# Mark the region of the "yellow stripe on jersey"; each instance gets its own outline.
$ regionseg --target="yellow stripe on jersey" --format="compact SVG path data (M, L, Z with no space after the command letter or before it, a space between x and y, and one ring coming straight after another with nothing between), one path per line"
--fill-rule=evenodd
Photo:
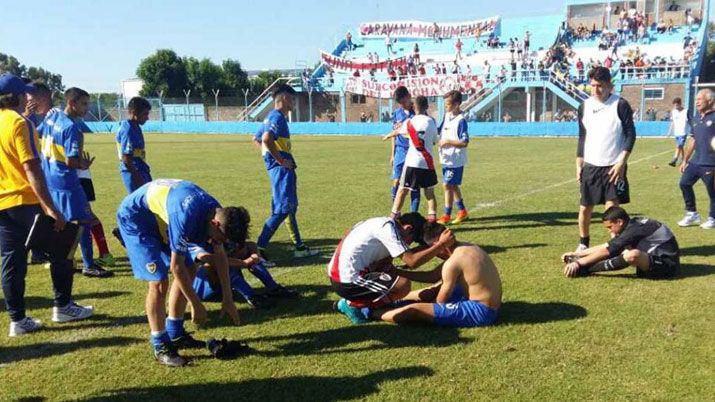
M283 137L279 137L275 142L277 149L282 152L291 153L291 142L290 138Z
M146 151L143 149L133 149L132 152L132 156L136 158L138 158L143 160L147 159L145 157ZM116 143L118 155L119 159L121 160L123 153L122 151L122 147L120 143Z
M67 160L64 147L61 145L55 144L53 138L50 136L45 136L41 138L42 153L44 157L50 159L51 162L61 162L67 165Z
M146 196L147 204L150 211L155 215L159 229L159 231L165 244L168 244L168 218L167 203L169 192L171 189L172 183L159 181L161 182L152 182L147 189Z

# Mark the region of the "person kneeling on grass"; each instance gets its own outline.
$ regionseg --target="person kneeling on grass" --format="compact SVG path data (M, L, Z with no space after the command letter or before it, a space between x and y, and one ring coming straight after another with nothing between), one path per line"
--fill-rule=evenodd
M415 241L422 242L422 230L427 220L418 213L409 213L394 219L383 217L372 218L355 225L339 244L328 266L328 272L333 288L341 298L334 306L336 310L346 315L353 324L366 323L366 318L359 308L378 308L404 297L409 293L411 284L407 278L397 275L392 262L393 258L400 257L409 269L414 269L427 262L453 244L454 238L449 229L439 235L438 240L431 245L408 249L408 245Z
M678 243L672 231L663 223L647 218L631 218L623 208L614 206L606 210L603 216L603 224L612 237L608 243L586 249L582 251L562 255L562 260L566 263L564 274L569 277L585 276L595 272L621 270L631 266L635 266L637 276L655 279L673 277L680 268L679 258L680 254Z
M469 243L456 241L448 247L442 248L438 256L446 261L430 272L416 272L397 269L398 274L413 281L437 284L427 288L411 292L402 300L379 310L363 309L362 311L368 318L400 324L419 323L429 323L440 326L468 328L493 325L497 321L502 295L502 284L497 268L487 253L479 247ZM439 223L428 222L423 229L425 243L434 245L447 228Z
M225 244L228 259L230 284L232 291L240 294L248 304L255 308L266 308L271 307L273 298L299 298L298 292L286 288L276 283L266 267L263 259L259 256L256 244L252 242L247 242L243 245ZM215 300L221 300L222 292L218 274L215 267L211 263L211 254L202 248L198 247L191 249L196 261L200 264L193 282L193 288L202 301ZM246 281L242 273L244 267L264 284L267 291L263 294L257 294L254 290Z

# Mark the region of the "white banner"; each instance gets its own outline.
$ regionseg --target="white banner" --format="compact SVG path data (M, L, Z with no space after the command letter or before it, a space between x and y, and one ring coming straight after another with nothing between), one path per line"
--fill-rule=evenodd
M466 37L492 33L495 29L500 17L497 16L484 19L464 22L439 23L420 21L399 21L371 22L360 24L360 35L368 37L383 37L389 35L392 37L421 37L428 38L436 36L443 38L458 36Z
M344 91L348 92L378 98L391 98L395 90L398 86L405 86L410 92L412 96L442 96L452 90L458 90L463 93L467 93L478 89L483 85L477 75L470 75L456 74L454 75L441 75L418 77L412 77L394 81L376 81L369 78L353 77L346 78Z

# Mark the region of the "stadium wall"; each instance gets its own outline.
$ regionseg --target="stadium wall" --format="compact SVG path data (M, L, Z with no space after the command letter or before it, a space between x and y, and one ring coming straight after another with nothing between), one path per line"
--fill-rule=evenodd
M564 123L536 122L491 123L486 122L469 122L469 132L471 136L520 136L524 137L553 136L565 137L578 135L578 124L574 122ZM212 134L254 134L262 123L252 122L192 122L148 121L143 128L144 132L163 133ZM290 123L291 134L336 135L383 135L391 131L392 127L391 123ZM663 136L667 134L670 122L654 121L636 122L636 130L639 136ZM115 122L86 122L93 132L116 132L119 124Z

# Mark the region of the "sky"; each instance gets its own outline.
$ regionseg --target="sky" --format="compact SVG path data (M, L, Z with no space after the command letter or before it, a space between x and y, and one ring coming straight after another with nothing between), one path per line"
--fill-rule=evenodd
M245 70L294 68L301 62L316 63L321 49L331 51L349 28L355 30L361 22L387 20L414 19L432 21L461 21L500 15L518 16L562 14L565 0L513 0L509 1L453 0L442 1L426 0L322 0L282 1L176 0L172 1L134 0L111 1L103 0L33 0L31 8L9 0L0 0L3 17L0 26L0 52L12 55L28 66L39 66L62 75L65 86L77 86L92 92L118 92L122 80L135 77L136 68L141 60L160 48L171 48L181 56L207 57L218 63L227 58L239 60Z

